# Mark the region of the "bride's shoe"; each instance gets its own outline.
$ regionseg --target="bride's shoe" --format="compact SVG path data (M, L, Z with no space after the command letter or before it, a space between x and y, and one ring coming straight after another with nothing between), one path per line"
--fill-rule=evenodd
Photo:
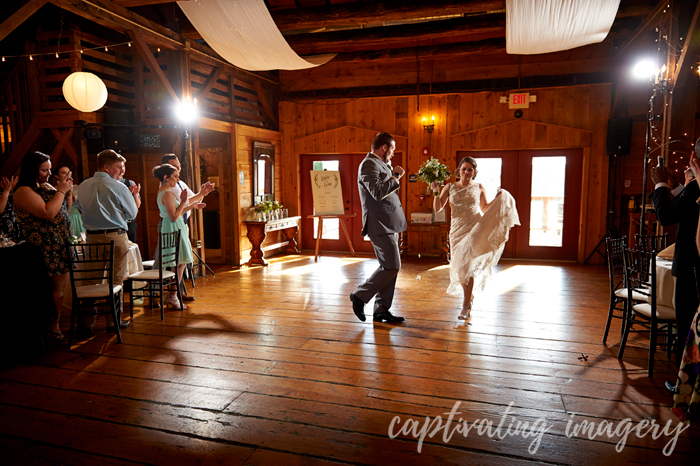
M462 308L460 315L458 317L459 320L467 320L470 316L470 312L472 307L470 304L469 306Z

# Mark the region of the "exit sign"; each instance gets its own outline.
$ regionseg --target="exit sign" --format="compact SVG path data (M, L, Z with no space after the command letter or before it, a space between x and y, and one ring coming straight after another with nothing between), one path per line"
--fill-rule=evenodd
M515 93L509 95L508 104L509 102L509 109L525 108L529 108L530 97L529 93Z

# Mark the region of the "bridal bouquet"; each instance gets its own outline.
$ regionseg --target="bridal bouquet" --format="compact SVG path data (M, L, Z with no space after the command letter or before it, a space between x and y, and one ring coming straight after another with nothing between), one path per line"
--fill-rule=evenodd
M442 184L445 180L449 179L452 175L447 166L441 163L436 159L431 157L431 159L422 164L418 172L418 179L428 184L426 191L426 193L430 193L432 187L434 195L439 195L439 188L434 187L435 182Z

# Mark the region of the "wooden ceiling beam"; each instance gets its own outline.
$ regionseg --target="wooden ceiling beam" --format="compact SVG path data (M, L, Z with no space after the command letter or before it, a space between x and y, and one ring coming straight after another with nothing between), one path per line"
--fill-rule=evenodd
M367 51L340 53L328 63L351 62L363 62L379 60L386 61L397 61L414 59L446 59L478 54L489 54L505 52L505 38L495 38L472 42L451 44L445 44L433 46Z
M492 14L481 16L475 16L407 25L403 25L308 34L290 35L285 37L290 46L298 53L338 52L340 48L386 48L392 45L402 44L407 41L430 40L463 35L492 34L505 35L505 14Z
M47 3L48 0L30 0L20 8L0 25L0 42L5 38L20 25L30 17L43 6Z
M156 74L172 98L176 103L180 103L180 98L175 91L160 67L142 35L136 30L129 31L129 35L134 43L142 58L150 70Z
M617 59L626 48L630 46L640 34L648 28L659 14L666 8L667 8L668 0L660 0L657 4L645 17L637 28L623 44L619 47L617 49L613 59Z
M49 0L52 4L106 27L124 33L138 28L145 40L152 44L171 49L184 48L184 38L175 32L147 19L108 0Z
M347 3L335 6L324 6L271 11L271 15L280 30L310 29L346 25L354 25L387 21L396 21L461 14L473 14L499 11L505 9L505 0L450 0L432 3L421 0L382 0L375 2L363 2Z
M117 4L125 8L130 8L142 6L146 6L158 4L173 3L173 0L112 0ZM176 0L179 1L191 1L189 0Z
M685 84L685 78L689 73L685 73L683 78L679 83L679 78L685 59L688 55L688 51L692 48L696 50L698 45L697 40L692 40L695 38L697 25L700 14L700 2L698 2L696 6L695 11L688 30L685 36L685 40L682 52L676 64L674 74L671 80L671 90L673 90L678 83L682 88ZM694 50L692 56L695 56Z

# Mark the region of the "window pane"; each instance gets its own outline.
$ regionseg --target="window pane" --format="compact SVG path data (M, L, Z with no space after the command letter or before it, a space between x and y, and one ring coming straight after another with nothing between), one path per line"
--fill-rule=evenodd
M485 187L487 202L492 201L501 186L501 176L502 158L475 158L478 172L476 181L480 183Z
M532 178L529 246L562 247L562 241L565 179L566 157L532 157Z

